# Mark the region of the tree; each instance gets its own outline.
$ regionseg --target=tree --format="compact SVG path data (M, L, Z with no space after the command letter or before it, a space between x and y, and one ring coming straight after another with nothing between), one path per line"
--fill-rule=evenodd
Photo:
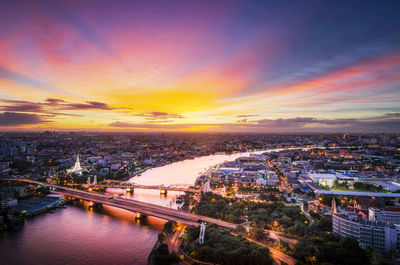
M238 225L236 229L237 232L242 233L246 231L245 227L242 225Z
M371 264L370 256L365 250L360 247L355 239L347 238L342 239L330 236L323 236L321 237L306 237L300 240L298 244L295 246L294 257L298 259L298 264L325 264L358 265L367 265Z
M265 236L265 231L263 229L257 228L253 228L255 229L251 229L250 234L250 238L260 241L264 240L266 235Z
M165 244L161 244L154 252L154 264L157 265L168 265L179 262L179 258L176 254L175 252L169 253L168 246Z
M253 242L250 242L242 236L233 236L230 231L220 228L210 226L208 229L207 239L203 245L198 244L197 239L198 234L190 235L190 233L197 232L193 229L188 229L187 231L188 237L193 238L193 241L185 240L185 244L183 247L186 253L198 253L198 258L202 260L221 265L231 265L264 264L268 265L273 263L268 248L262 247Z
M174 223L171 221L169 221L165 223L164 226L164 232L167 233L171 233L173 231Z
M158 235L158 241L161 243L165 240L166 236L167 235L163 232L160 232Z
M199 248L198 253L201 260L211 261L213 259L214 255L214 249L209 246L206 245Z

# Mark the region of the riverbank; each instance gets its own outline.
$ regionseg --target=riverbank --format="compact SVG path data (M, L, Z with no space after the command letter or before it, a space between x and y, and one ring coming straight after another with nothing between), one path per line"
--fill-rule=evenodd
M270 149L257 150L235 153L226 155L218 154L206 156L202 156L191 159L176 162L159 167L150 168L138 176L133 177L128 180L129 183L135 183L143 185L160 185L162 184L166 186L177 184L194 185L196 178L205 172L210 168L226 161L233 161L237 158L254 154L261 154L267 152L271 152L285 150L284 148L274 148ZM290 149L303 149L309 147L290 147Z

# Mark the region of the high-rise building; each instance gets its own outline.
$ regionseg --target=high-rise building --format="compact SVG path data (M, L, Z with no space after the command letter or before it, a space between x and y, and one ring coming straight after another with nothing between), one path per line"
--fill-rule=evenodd
M332 217L333 233L343 237L352 237L359 241L360 245L365 248L368 247L372 248L375 252L384 253L389 253L392 251L396 251L400 246L400 225L396 225L373 222L366 220L358 220L357 214L353 212L347 212L344 214L333 214Z

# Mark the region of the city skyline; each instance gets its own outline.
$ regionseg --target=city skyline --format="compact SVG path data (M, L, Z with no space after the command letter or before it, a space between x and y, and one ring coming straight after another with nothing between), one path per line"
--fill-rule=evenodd
M399 4L395 1L379 2L353 1L344 3L315 1L300 2L238 1L203 1L199 2L179 1L153 1L145 3L126 1L61 1L57 2L35 1L1 2L0 7L0 130L85 130L108 131L145 131L287 132L400 132L400 37L394 33L400 27Z

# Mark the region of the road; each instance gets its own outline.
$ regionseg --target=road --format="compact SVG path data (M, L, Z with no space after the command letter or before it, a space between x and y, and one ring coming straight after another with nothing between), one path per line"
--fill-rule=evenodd
M315 222L315 221L312 217L304 208L304 203L302 202L300 203L296 203L292 204L286 203L283 205L288 206L299 206L304 215L308 218L311 224L314 224Z
M310 224L314 224L315 222L313 218L311 216L304 208L304 204L302 203L299 205L301 209L305 216L309 219L310 223Z
M255 243L256 243L261 246L269 248L270 251L272 256L277 262L282 261L288 264L289 265L295 265L297 261L297 260L287 255L282 252L275 249L259 242L246 237L246 239Z
M284 233L271 230L265 230L269 235L268 237L275 240L280 240L287 243L292 244L294 245L298 243L298 240L293 238L290 238L284 235Z
M59 191L53 190L52 192L66 196L74 197L100 204L104 204L140 213L157 217L164 219L177 221L187 225L191 225L198 226L201 222L205 222L217 225L218 226L236 230L237 225L227 222L208 217L193 214L166 207L152 204L130 199L117 197L112 199L109 196L97 193L74 189L62 186L24 179L4 179L2 180L21 181L41 185L46 185L58 190ZM269 248L272 254L275 259L281 260L290 265L295 265L296 260L285 254L275 249L269 247L261 243L248 238L247 239L265 247ZM173 248L179 252L179 244L177 244L177 239L179 242L179 234L176 233L172 239ZM275 232L272 235L279 239L283 239L287 240L290 238L283 237Z
M171 208L139 201L131 199L116 197L112 199L108 196L103 194L74 189L68 187L57 185L26 179L3 179L1 180L14 181L20 181L34 184L48 186L53 188L52 192L89 201L96 203L108 205L136 212L139 212L143 214L161 218L163 219L176 221L188 225L199 226L200 222L204 222L230 229L236 229L238 225L212 218L189 213Z

